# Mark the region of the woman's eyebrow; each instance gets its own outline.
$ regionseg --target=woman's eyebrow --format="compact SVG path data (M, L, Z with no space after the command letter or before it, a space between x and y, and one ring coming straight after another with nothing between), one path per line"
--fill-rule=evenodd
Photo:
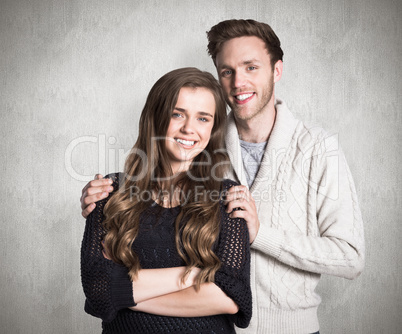
M198 114L204 116L208 116L212 118L215 117L211 114L207 112L201 111L197 113L200 113Z

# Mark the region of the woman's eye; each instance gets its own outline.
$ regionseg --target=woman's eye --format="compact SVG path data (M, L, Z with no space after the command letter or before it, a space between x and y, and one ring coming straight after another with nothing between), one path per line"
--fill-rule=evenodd
M174 118L178 118L183 116L179 113L173 113L172 116Z

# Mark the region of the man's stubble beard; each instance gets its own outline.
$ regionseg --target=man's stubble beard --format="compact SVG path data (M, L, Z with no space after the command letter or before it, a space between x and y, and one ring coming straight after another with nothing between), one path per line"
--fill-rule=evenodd
M253 108L252 112L250 112L244 115L241 111L244 106L233 104L226 98L227 102L234 114L236 119L244 121L248 121L260 114L262 113L270 101L273 95L274 83L272 82L273 83L268 83L268 84L264 89L262 93L262 98L260 102L257 106Z

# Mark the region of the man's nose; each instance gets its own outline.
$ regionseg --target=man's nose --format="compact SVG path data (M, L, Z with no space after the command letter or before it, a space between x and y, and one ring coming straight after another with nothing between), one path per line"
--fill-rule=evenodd
M245 86L246 81L246 77L243 73L239 72L236 72L233 76L233 81L232 83L234 88L240 88L244 86Z

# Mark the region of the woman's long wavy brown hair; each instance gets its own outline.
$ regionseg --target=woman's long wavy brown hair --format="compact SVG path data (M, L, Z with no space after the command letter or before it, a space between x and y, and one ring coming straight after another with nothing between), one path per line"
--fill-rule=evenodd
M115 192L104 208L104 226L107 231L104 241L105 249L112 260L129 268L130 277L134 280L140 268L138 256L132 251L132 245L138 233L141 214L152 204L153 200L141 200L141 196L132 196L131 189L136 189L136 194L145 192L156 194L167 191L172 195L173 189L180 190L180 202L182 209L176 220L176 247L187 267L183 280L193 267L200 267L201 271L196 280L197 289L201 283L214 281L214 276L220 265L220 261L212 250L219 234L220 219L219 196L224 173L229 164L227 155L223 148L226 107L221 87L212 74L193 68L183 68L171 71L160 78L151 89L140 117L138 138L125 163L125 178L120 183L119 191ZM194 158L188 170L177 175L173 175L165 143L167 131L181 87L206 88L213 94L216 106L213 127L209 143L204 150Z

